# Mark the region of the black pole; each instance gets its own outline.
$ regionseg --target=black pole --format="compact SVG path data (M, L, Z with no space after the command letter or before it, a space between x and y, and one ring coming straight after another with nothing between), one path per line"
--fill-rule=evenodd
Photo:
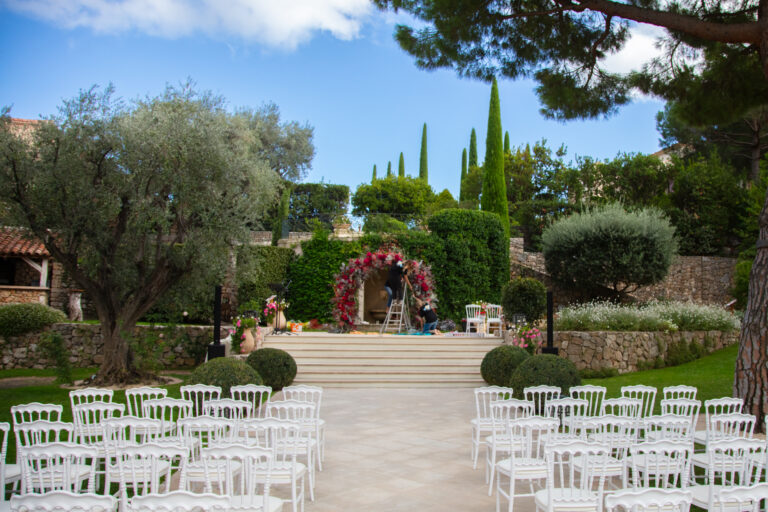
M547 306L547 346L542 348L542 353L547 354L551 354L558 355L558 349L554 347L554 311L553 292L549 289L546 294Z
M222 285L215 285L214 302L214 321L213 344L208 346L208 360L225 356L225 346L221 342L220 334L221 326L221 307Z

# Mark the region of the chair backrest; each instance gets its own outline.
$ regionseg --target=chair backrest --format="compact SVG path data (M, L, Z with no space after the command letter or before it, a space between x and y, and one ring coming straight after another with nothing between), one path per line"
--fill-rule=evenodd
M559 427L559 421L554 418L547 418L539 416L532 416L523 418L511 419L506 422L506 438L510 442L508 453L513 462L518 456L530 462L532 459L544 460L545 456L544 448L555 436Z
M515 399L511 399L495 401L491 403L491 417L494 422L500 425L508 420L527 417L534 415L535 404L531 401Z
M134 496L156 493L166 493L170 491L171 480L170 476L174 470L178 471L179 479L178 487L183 489L186 484L186 463L189 457L189 449L185 447L154 444L149 444L138 446L128 446L117 451L117 464L119 476L121 497L124 500Z
M215 492L225 496L235 496L242 497L243 506L252 506L258 502L269 503L270 484L269 480L272 468L271 463L273 455L271 449L237 444L204 449L201 456L203 468L205 491L209 493ZM257 493L258 482L262 483L262 494ZM260 471L260 477L257 482L255 477L256 471Z
M637 423L634 418L623 417L612 415L601 415L603 416L585 418L581 423L581 427L587 440L591 442L599 442L608 449L611 456L621 461L625 459L630 446L636 443L637 436L636 431Z
M116 459L118 451L127 447L138 446L156 441L163 438L162 421L158 419L142 418L131 416L124 416L124 417L108 419L102 422L104 444L107 456L111 460Z
M145 400L163 398L167 397L168 390L164 388L152 387L138 387L134 388L126 389L125 393L127 406L128 415L142 417L144 413L142 405Z
M691 457L693 453L693 444L689 442L662 440L635 444L630 447L630 466L632 470L632 485L636 488L675 488L679 487L687 488L689 481Z
M252 413L254 417L266 417L266 407L262 407L262 404L266 404L270 401L272 390L271 386L264 386L252 384L233 386L230 388L231 398L238 400L246 400L251 402L253 406Z
M297 421L305 424L313 422L315 418L315 407L314 403L302 401L290 400L282 400L284 401L271 402L267 404L267 417L281 419Z
M709 432L710 428L710 419L713 415L724 414L741 413L743 409L743 402L742 398L725 397L721 398L706 400L703 406L705 417L706 432Z
M94 461L98 455L98 448L94 446L84 446L79 444L63 443L51 443L22 448L21 458L22 468L22 492L43 492L60 490L74 492L80 492L83 480L87 485L86 492L91 493L95 492L95 473L97 465ZM83 478L82 473L82 468L89 468L88 473Z
M222 387L203 384L194 384L192 385L185 385L180 387L181 399L191 401L193 404L192 414L197 415L202 414L202 408L205 401L213 400L221 398Z
M662 510L673 512L689 512L693 497L692 492L688 490L678 489L644 489L639 491L629 490L623 490L606 496L605 501L606 512L643 512L650 511L657 512Z
M692 426L695 431L695 426L698 418L698 414L701 406L701 402L695 399L679 398L677 399L665 399L660 402L662 415L671 414L686 416L690 419Z
M86 388L69 391L69 395L71 408L73 412L76 405L94 402L112 402L114 394L114 390L103 388Z
M203 415L219 417L235 420L240 420L251 417L253 413L253 404L249 401L241 400L237 400L229 398L207 401L203 403Z
M524 399L535 403L535 414L545 415L546 405L549 400L560 399L561 390L558 386L539 385L524 388L523 393Z
M59 404L34 402L30 403L15 405L10 408L12 416L13 426L25 423L41 420L61 422L61 417L63 410L63 406Z
M606 388L602 386L588 385L583 385L579 386L574 386L569 389L569 393L572 398L588 400L589 404L587 414L589 416L595 416L599 414L602 401L606 393Z
M499 305L492 304L486 306L486 316L487 314L486 321L500 320L502 313L502 307Z
M605 474L603 470L608 460L609 453L608 448L598 443L593 443L581 441L560 442L549 443L545 448L545 454L547 465L547 477L546 484L548 500L547 511L552 512L559 502L567 502L574 508L582 508L578 505L586 505L601 510L605 480ZM578 465L573 463L577 458L581 461Z
M76 440L75 428L73 423L67 422L39 420L17 425L14 429L18 447L27 447L50 443L74 443Z
M676 385L674 386L668 386L663 388L663 400L680 399L696 400L697 392L697 388L689 385Z
M726 510L737 510L747 512L758 512L764 510L762 503L768 500L768 483L763 482L751 486L728 488L723 488L716 492L715 501L720 505L712 512L725 512Z
M104 420L122 416L126 405L117 403L95 401L97 402L83 403L75 406L73 410L75 429L79 444L97 445L103 442L103 431L101 424Z
M10 498L10 511L15 512L56 512L65 510L71 512L113 512L117 510L117 501L115 497L107 495L107 496L90 493L76 493L65 491L53 491L43 494L37 494L15 495Z
M621 389L621 397L636 398L642 400L641 415L643 417L647 417L652 415L654 410L658 390L656 387L644 385L633 385L629 386L623 386Z
M635 398L622 397L620 398L610 398L602 400L600 415L612 415L634 419L638 419L641 417L643 404L641 399Z
M743 486L748 486L752 485L760 472L755 470L761 468L765 463L765 441L756 439L745 439L730 439L714 440L707 443L706 451L707 457L707 482L711 487L716 485L724 487ZM713 490L710 488L710 497Z
M252 418L241 421L237 423L237 442L251 446L267 448L272 448L273 444L270 438L270 430L273 426L281 424L284 422L296 425L300 425L299 423L288 420L279 420L271 418Z
M709 427L707 434L707 442L720 439L741 438L752 438L756 422L755 415L736 413L731 414L719 414L711 416Z
M480 317L481 305L477 304L470 304L465 306L466 316L467 319L477 319Z
M513 389L509 387L493 386L474 388L474 392L476 411L476 419L481 420L491 420L491 409L490 404L495 401L513 397Z
M170 398L155 399L145 400L142 405L144 412L143 416L147 418L158 419L162 421L163 425L163 431L171 433L176 433L176 422L180 419L192 416L193 406L193 402L189 400Z
M220 444L225 443L230 443L234 440L234 436L236 432L236 423L231 420L222 417L204 416L198 416L194 417L179 419L177 423L179 431L179 436L183 444L191 449L191 459L197 461L200 456L200 450Z
M651 416L643 419L643 428L647 439L675 441L691 443L694 437L694 431L693 424L689 416L670 414L665 414L658 416Z
M0 422L0 435L2 438L0 441L0 490L3 490L0 496L0 503L5 502L5 485L6 481L5 478L6 472L5 468L8 439L11 426L8 422Z
M277 469L296 471L298 458L302 455L313 434L307 429L303 429L300 423L294 421L268 418L257 422L251 422L249 428L255 431L260 430L266 432L266 444L272 448L273 457L272 462L272 468Z
M131 501L130 508L131 512L196 512L200 511L213 512L224 512L230 510L231 504L230 497L217 495L210 493L194 493L187 491L173 491L163 494L150 494L142 496L136 496Z
M587 413L589 409L589 403L586 399L564 398L550 400L546 403L545 416L559 419L563 427L571 430L570 434L576 434L580 430L579 426L579 422L587 417Z
M292 400L310 402L315 405L315 409L314 413L316 418L320 418L320 411L322 400L323 391L322 387L306 385L295 385L282 388L282 394L285 400Z

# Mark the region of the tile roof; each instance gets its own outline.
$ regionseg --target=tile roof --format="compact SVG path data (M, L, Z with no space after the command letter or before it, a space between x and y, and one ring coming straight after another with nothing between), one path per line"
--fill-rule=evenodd
M35 238L25 230L20 228L6 227L0 227L0 256L11 256L48 257L49 254L42 242Z

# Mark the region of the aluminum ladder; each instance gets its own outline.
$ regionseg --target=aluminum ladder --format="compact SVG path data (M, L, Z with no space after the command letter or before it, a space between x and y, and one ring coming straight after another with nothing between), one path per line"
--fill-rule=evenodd
M399 300L393 300L391 305L388 311L384 322L380 330L380 335L390 331L401 332L404 327L407 332L411 327L410 316L407 301L407 296L405 293L403 299Z

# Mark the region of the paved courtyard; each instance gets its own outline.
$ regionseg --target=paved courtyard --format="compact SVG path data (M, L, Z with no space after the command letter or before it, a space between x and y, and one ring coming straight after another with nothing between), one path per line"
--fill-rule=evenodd
M472 388L444 389L343 389L325 388L321 414L327 423L325 469L317 474L316 503L307 502L307 512L386 511L443 512L454 509L490 512L495 510L495 497L488 497L482 466L473 471L470 459L470 420L474 415L474 401ZM532 498L516 500L516 510L533 510Z

